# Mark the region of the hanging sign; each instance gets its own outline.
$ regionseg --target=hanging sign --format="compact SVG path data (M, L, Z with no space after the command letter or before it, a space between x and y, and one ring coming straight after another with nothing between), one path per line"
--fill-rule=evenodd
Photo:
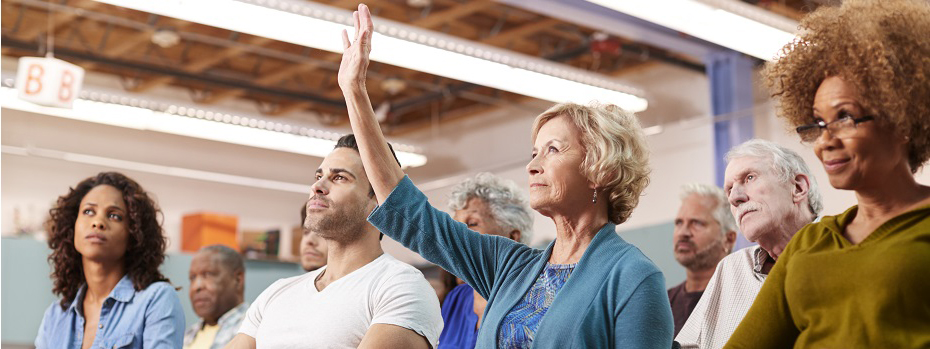
M58 59L47 57L20 57L16 81L16 88L20 99L39 105L64 108L71 108L74 100L80 92L84 75L84 69L76 65Z

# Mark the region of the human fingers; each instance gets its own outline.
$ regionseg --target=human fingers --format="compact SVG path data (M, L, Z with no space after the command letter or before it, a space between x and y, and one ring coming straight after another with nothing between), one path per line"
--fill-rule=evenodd
M348 49L351 45L351 44L348 37L347 31L348 30L344 29L342 31L342 36L343 46L344 50Z
M354 11L353 13L353 17L355 32L354 42L358 41L360 37L361 29L360 20L358 11Z

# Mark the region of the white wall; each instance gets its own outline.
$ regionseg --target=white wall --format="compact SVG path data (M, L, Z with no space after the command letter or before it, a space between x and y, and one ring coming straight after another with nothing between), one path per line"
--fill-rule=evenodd
M180 167L309 184L319 159L190 138L88 123L5 109L2 116L2 141L5 146L56 150L159 165ZM298 225L300 204L306 200L306 194L262 189L118 169L133 178L156 197L164 213L164 227L170 240L169 252L179 251L181 218L184 214L204 211L239 215L239 230L263 230ZM5 235L14 231L13 210L38 211L32 220L42 220L53 201L84 178L115 168L39 157L30 157L4 153L2 157L2 225L0 229Z

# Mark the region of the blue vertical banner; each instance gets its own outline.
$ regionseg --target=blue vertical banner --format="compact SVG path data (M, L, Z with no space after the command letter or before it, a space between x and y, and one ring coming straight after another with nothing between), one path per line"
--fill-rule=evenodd
M735 51L723 51L710 54L707 58L706 67L711 89L711 105L714 118L714 164L716 185L723 187L726 164L724 156L731 148L753 138L754 134L753 115L753 87L752 76L754 72L755 60ZM733 250L752 245L740 233Z

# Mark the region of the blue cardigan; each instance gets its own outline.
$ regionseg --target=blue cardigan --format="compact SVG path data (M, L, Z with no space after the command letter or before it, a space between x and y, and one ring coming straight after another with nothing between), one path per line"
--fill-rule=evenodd
M672 348L673 321L662 272L637 248L616 235L614 224L608 223L597 233L575 268L574 272L560 291L540 324L532 347L543 348ZM522 298L536 280L552 252L554 242L544 250L535 249L500 236L483 235L469 230L465 224L455 221L447 214L432 207L423 193L405 176L385 201L370 214L367 220L382 232L432 262L460 277L489 302L476 340L478 348L496 348L498 331L503 318Z

